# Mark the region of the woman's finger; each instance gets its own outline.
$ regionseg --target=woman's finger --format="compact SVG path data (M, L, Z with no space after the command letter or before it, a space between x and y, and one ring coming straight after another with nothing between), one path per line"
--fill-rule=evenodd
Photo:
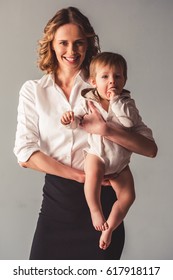
M88 101L88 105L91 112L91 113L96 112L98 112L96 107L93 103L92 101Z

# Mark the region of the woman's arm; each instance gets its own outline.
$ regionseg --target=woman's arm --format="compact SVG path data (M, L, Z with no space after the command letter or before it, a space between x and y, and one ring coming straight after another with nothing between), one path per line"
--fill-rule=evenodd
M110 140L122 146L132 152L145 156L150 157L152 158L156 156L157 152L157 146L155 142L138 133L134 132L130 132L123 129L124 128L116 127L111 127L111 125L107 125L105 129L105 137Z
M99 134L114 142L135 153L149 157L155 157L157 153L157 146L155 142L138 133L134 132L130 132L120 127L116 126L114 126L105 122L95 106L94 106L92 102L88 102L89 107L91 112L90 114L84 116L83 120L81 125L83 129L89 133Z
M83 183L85 179L84 172L74 168L72 168L57 161L51 157L46 155L43 153L39 151L33 153L27 162L19 162L19 165L26 168L30 168L38 171L54 175L73 180Z

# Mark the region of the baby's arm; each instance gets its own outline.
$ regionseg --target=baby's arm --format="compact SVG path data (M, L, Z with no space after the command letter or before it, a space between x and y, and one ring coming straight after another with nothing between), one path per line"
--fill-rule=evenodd
M130 96L130 94L126 93L124 93L118 96L114 96L111 100L110 103L112 110L118 119L121 125L122 125L125 127L130 128L136 125L141 117L140 117L138 109L137 109L134 101Z
M63 125L67 125L73 122L74 120L74 112L72 111L68 111L64 113L61 118L61 122Z

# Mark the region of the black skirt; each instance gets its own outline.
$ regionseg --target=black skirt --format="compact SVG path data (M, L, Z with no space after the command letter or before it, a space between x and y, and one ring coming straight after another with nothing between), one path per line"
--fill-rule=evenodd
M30 260L112 260L120 259L124 244L124 227L123 223L112 233L112 241L109 247L105 250L99 249L99 239L101 233L95 230L92 224L89 209L86 202L84 194L83 184L70 180L47 174L45 177L45 184L43 190L43 201L32 245L30 256ZM116 198L115 193L112 188L108 186L103 186L101 193L101 198L104 215L107 218L110 212L112 205Z

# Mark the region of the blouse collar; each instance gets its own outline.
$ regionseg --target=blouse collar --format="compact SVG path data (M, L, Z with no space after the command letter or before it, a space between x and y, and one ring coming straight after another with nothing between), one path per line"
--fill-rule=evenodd
M44 88L48 87L49 86L55 85L55 77L53 73L49 73L51 74L45 74L39 81L40 85ZM87 82L84 77L84 75L81 70L77 73L77 74L75 78L75 83L78 82L83 81L81 82L86 82L87 84Z

